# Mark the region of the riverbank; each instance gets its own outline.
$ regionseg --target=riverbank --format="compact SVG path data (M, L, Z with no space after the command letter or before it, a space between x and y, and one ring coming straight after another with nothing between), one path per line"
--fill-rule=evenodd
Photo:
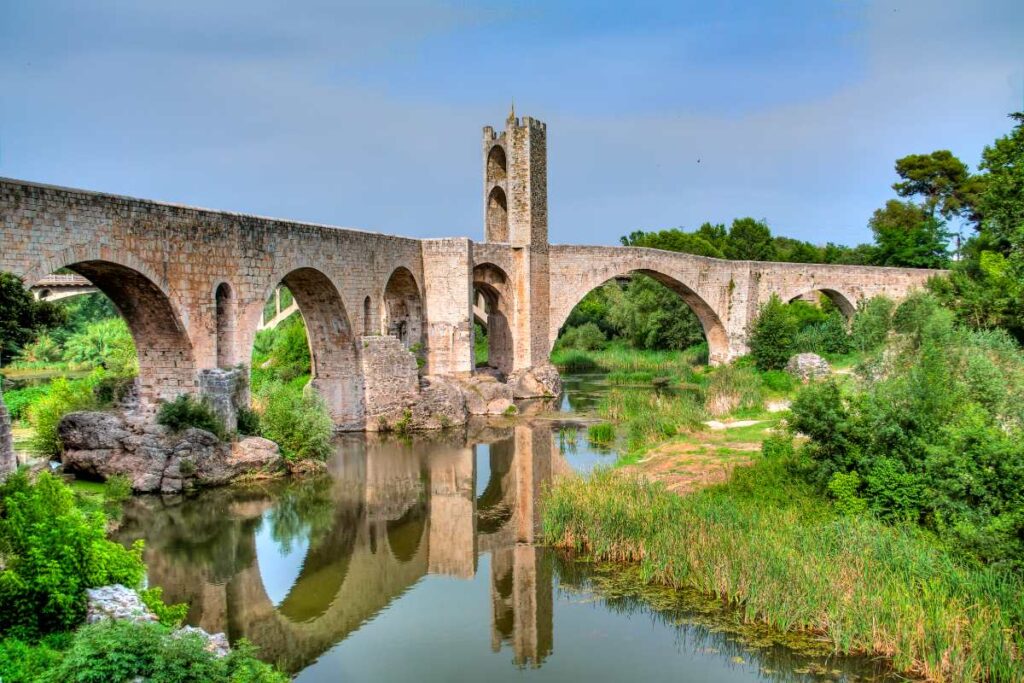
M659 370L673 380L658 387L627 386L620 370L606 376L614 387L593 411L606 422L590 430L594 438L615 446L620 455L615 467L587 479L561 480L550 491L544 506L543 531L545 543L589 555L593 560L636 563L641 576L652 584L701 591L739 608L745 621L821 637L838 653L883 656L908 675L938 681L1024 681L1024 602L1024 578L1009 570L979 564L918 526L887 524L865 513L844 514L808 480L806 464L786 433L787 409L800 384L777 373L760 372L741 363L721 368L699 368L685 364ZM855 381L846 358L832 379L852 389ZM616 360L619 366L651 364L639 358Z
M663 484L617 471L600 471L589 479L563 480L553 487L545 503L543 526L546 543L588 554L597 559L640 563L642 574L650 582L704 591L740 608L746 621L764 623L785 631L807 631L828 639L837 652L890 656L897 669L935 681L1022 681L1021 634L1016 630L1024 616L1020 599L1024 586L1019 577L957 559L920 530L883 524L868 517L842 516L790 471L795 463L783 455L759 456L751 467L736 467L727 483L683 497L670 492Z

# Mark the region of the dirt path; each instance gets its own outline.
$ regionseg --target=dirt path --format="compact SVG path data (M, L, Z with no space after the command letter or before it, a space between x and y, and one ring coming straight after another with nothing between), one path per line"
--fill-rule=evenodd
M623 467L623 471L640 474L648 479L664 483L668 489L680 495L684 495L727 480L735 467L752 464L752 458L759 450L766 433L777 426L779 419L763 419L726 423L716 429L688 433L654 448L641 460L635 464Z

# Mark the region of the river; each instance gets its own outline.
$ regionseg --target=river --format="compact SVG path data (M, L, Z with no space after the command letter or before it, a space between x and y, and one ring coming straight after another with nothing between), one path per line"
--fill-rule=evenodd
M469 429L411 436L357 434L340 436L326 476L301 480L263 482L206 491L187 498L140 497L128 502L118 537L124 542L143 537L150 584L164 587L166 601L189 604L188 623L257 644L261 658L275 662L302 682L353 681L625 681L889 680L883 662L830 656L823 644L740 625L735 615L710 599L659 589L641 589L625 569L593 565L536 545L540 515L538 497L552 478L614 462L615 455L589 449L584 438L574 438L577 418L607 389L597 377L567 377L567 391L557 407L531 406L539 415L470 425Z

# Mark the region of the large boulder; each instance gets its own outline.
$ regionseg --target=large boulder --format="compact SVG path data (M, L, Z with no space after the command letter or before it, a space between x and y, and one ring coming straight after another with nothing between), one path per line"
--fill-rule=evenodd
M513 407L513 392L510 386L499 381L494 376L487 374L477 374L459 381L465 399L466 409L469 415L504 415Z
M466 402L458 380L451 376L425 376L421 382L417 393L407 397L401 401L395 402L385 410L378 408L375 416L367 419L366 427L367 431L411 431L440 429L464 424L466 420Z
M508 377L507 383L512 389L515 399L547 397L555 397L561 394L562 384L560 375L556 367L550 363L543 363L528 368L512 372Z
M158 618L143 602L137 592L119 584L87 589L87 613L86 620L87 624L93 624L106 620L112 620L138 622L157 622Z
M830 365L826 360L814 353L801 353L790 358L785 369L790 374L805 382L820 378L829 376L832 371Z
M224 443L210 432L192 427L176 434L164 427L141 420L129 420L115 413L76 412L63 417L58 429L64 450L62 460L65 471L95 479L106 479L115 475L123 475L131 480L133 489L138 492L176 493L198 487L224 485L243 474L278 470L282 462L277 445L265 439L250 437L234 443Z

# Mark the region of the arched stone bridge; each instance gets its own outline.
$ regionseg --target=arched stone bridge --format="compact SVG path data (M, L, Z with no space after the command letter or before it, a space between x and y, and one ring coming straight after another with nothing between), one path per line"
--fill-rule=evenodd
M390 335L424 358L427 374L473 374L473 321L486 315L492 365L507 373L545 363L559 329L576 303L590 290L608 280L634 272L650 274L678 293L698 315L707 336L712 363L725 362L747 351L746 332L759 307L774 293L787 300L813 290L825 291L847 314L863 298L882 293L898 300L936 274L928 270L728 261L640 248L561 246L547 244L546 126L537 120L510 116L503 133L484 128L485 242L462 238L424 240L205 209L0 178L0 270L13 272L30 288L62 268L80 275L111 298L127 320L139 352L141 395L147 405L202 390L202 371L248 364L265 303L281 283L291 291L307 324L313 361L313 385L325 397L339 426L358 429L366 423L368 382L379 381L381 360L372 356L383 346L360 341L360 337Z

